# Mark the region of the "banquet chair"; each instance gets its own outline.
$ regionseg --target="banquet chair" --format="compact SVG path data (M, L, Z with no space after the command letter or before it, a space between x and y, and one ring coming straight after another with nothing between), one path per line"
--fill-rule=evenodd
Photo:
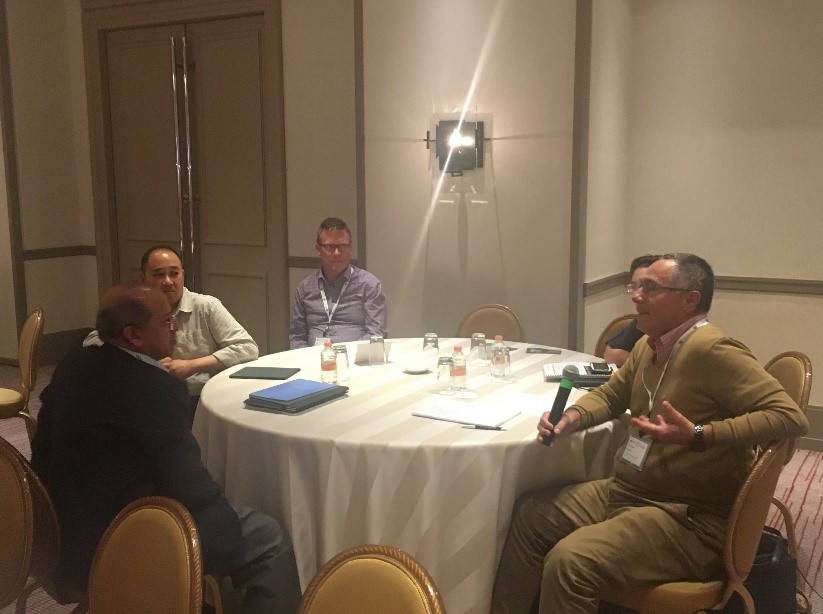
M523 327L517 315L509 307L498 304L485 304L475 308L464 316L458 327L457 337L468 337L477 332L484 333L487 339L494 339L494 335L502 335L504 340L519 342L525 341L525 335Z
M0 388L0 418L22 418L26 425L29 441L33 438L37 424L28 409L29 398L37 379L39 351L41 344L44 326L43 309L36 309L27 318L22 329L18 345L18 357L21 374L21 386L19 390L6 388Z
M182 504L167 497L145 497L132 502L119 513L108 527L96 549L88 584L88 610L90 614L103 613L136 614L153 611L168 614L199 614L202 606L202 564L199 537L192 517Z
M406 614L444 614L444 608L435 584L423 567L404 551L388 545L362 545L345 550L323 565L307 588L300 605L299 614L381 614L387 612L402 612Z
M606 346L608 342L618 331L627 326L630 322L636 318L636 314L624 314L614 319L608 323L601 333L596 343L593 355L599 358L603 358Z
M810 359L804 353L796 351L788 351L779 354L772 358L765 366L766 371L775 377L804 413L807 411L812 382L812 367ZM797 560L798 549L793 515L784 501L775 495L772 502L780 512L783 518L788 541L790 554ZM790 440L785 463L792 458L796 445L796 440ZM802 590L804 582L802 576L798 573L797 582L797 587Z
M791 442L786 439L772 444L761 453L735 498L728 520L722 554L725 578L706 582L675 582L626 588L614 588L602 596L604 600L622 607L648 613L686 614L713 609L722 609L735 591L742 597L746 614L755 614L754 604L750 593L743 583L751 570L778 480Z
M27 474L16 449L4 439L0 438L0 502L0 517L2 521L2 537L3 543L0 549L0 608L5 607L17 599L24 587L29 574L33 552L34 530L34 514L31 490Z

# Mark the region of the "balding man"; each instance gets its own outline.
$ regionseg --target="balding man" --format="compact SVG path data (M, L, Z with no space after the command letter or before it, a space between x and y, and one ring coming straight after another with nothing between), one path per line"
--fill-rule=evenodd
M244 612L295 612L301 594L289 536L272 518L250 510L233 509L200 460L200 450L185 418L189 395L185 383L169 374L161 361L171 353L177 328L170 304L160 290L144 286L116 286L103 297L96 324L103 345L79 348L60 363L42 396L42 406L38 418L39 427L32 444L32 464L54 500L61 530L61 551L54 580L67 592L85 591L94 552L104 532L119 511L138 498L157 494L179 500L193 516L200 537L206 574L231 575L236 588L244 592Z
M495 614L529 613L538 599L540 614L580 614L597 612L601 596L608 590L678 581L709 581L722 575L721 553L728 516L737 493L755 460L755 448L777 440L802 436L809 428L803 412L775 379L767 373L743 344L729 337L707 320L714 290L714 275L708 263L694 254L676 253L662 255L626 287L636 307L638 327L648 338L634 346L625 364L602 386L577 400L554 427L544 413L538 424L538 440L555 433L558 438L622 415L628 406L632 415L630 433L617 452L612 478L534 493L522 500L511 524L495 584L491 612Z

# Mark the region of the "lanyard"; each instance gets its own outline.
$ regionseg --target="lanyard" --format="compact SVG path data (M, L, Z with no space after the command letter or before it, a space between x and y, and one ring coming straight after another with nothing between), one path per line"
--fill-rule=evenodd
M699 328L709 323L708 320L704 318L697 322L685 332L681 336L675 344L668 356L662 372L653 393L651 391L646 384L645 379L645 368L641 375L643 385L649 397L649 411L648 416L651 417L653 403L667 370L670 361L672 357L692 334Z
M339 304L339 303L349 284L350 280L349 277L344 284L338 297L336 302L332 305L330 310L324 287L324 280L320 279L320 291L325 311L328 318L328 325L331 326L332 318ZM354 269L350 268L349 272L351 273Z

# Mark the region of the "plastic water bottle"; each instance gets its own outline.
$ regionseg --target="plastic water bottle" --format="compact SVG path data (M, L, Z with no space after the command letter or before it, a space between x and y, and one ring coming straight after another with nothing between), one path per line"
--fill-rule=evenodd
M510 374L510 353L508 348L503 342L502 335L496 335L495 339L490 351L491 363L491 377L494 382L505 382L509 380Z
M462 390L466 390L466 382L467 370L466 366L467 362L466 357L462 351L462 346L458 345L454 347L454 352L452 355L452 361L450 369L450 376L451 388L456 391Z
M321 361L321 381L327 383L337 383L337 360L336 353L332 345L331 341L326 341L320 355Z

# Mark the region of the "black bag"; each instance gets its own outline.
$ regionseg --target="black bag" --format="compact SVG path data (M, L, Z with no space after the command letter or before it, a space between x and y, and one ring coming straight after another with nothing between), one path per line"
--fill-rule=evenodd
M757 614L793 614L797 613L796 590L797 566L796 559L789 553L788 542L777 529L765 526L751 571L744 584L752 596ZM741 597L735 592L722 612L728 614L741 614L745 611Z

